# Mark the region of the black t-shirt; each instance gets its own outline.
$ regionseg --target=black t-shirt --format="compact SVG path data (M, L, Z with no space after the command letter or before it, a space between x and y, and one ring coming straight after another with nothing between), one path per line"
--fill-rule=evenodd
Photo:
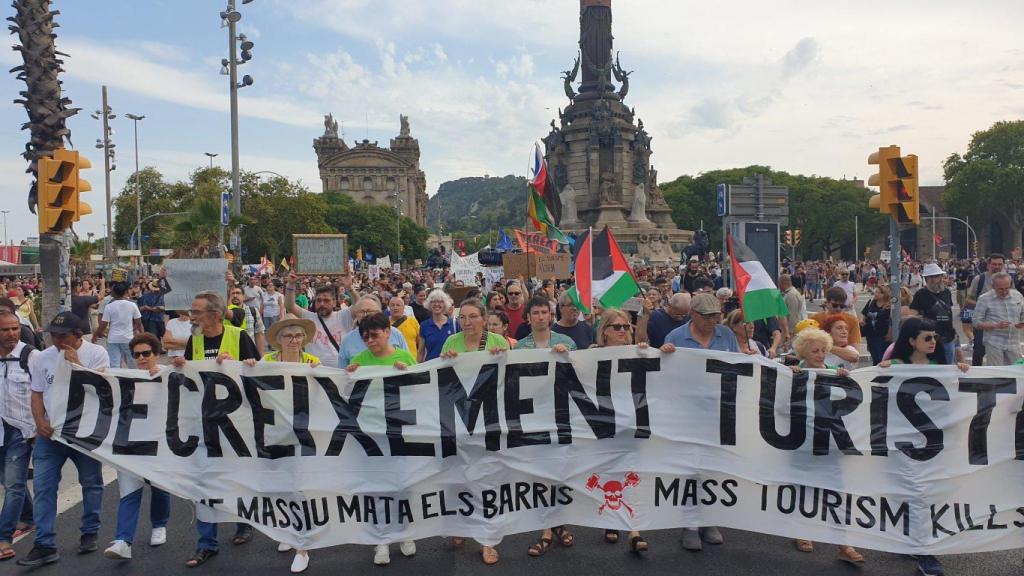
M83 321L83 332L87 334L91 333L91 328L89 324L89 311L91 307L99 302L98 296L72 296L71 301L71 311Z
M863 308L862 313L865 318L865 324L861 329L861 333L865 338L872 337L884 337L889 331L891 323L891 309L879 307L875 300L871 300Z
M414 301L411 305L415 317L418 323L422 324L423 323L432 317L432 313L425 307Z
M556 321L551 327L551 330L569 337L573 340L578 349L582 350L590 347L594 342L593 329L585 322L579 321L571 328L559 325Z
M951 292L945 288L937 294L932 292L925 287L916 292L909 307L919 313L923 317L934 321L936 325L936 331L944 343L953 341L956 337L953 321L953 308Z
M769 318L753 322L754 326L754 330L753 339L766 347L771 347L773 333L781 330L778 320L774 316Z
M259 359L259 354L253 341L245 331L242 331L240 335L239 351L240 357L238 360ZM215 337L204 337L204 359L216 359L219 354L223 333ZM192 355L193 345L192 336L190 336L186 344L184 351L184 358L187 360L196 360Z

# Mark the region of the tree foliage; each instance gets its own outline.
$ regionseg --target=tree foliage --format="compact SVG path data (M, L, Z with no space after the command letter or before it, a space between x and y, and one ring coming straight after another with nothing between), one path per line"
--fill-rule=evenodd
M993 213L1003 213L1018 230L1014 245L1020 240L1019 231L1024 222L1024 121L1003 121L973 135L966 152L962 155L955 153L949 156L944 165L945 188L944 202L948 210L967 215L974 221L987 222Z
M673 211L672 218L683 229L697 230L702 225L710 234L713 248L721 247L722 238L721 218L716 213L717 183L741 185L744 178L762 174L774 185L789 187L790 228L801 228L802 241L796 252L801 258L817 258L840 254L846 257L853 257L855 234L855 215L859 218L861 245L866 244L886 235L886 219L867 207L870 191L849 181L813 176L794 175L757 165L740 168L707 172L694 176L682 176L671 182L660 185L666 200Z

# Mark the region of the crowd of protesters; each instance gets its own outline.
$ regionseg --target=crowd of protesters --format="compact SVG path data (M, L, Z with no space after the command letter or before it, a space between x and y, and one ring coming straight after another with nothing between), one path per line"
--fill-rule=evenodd
M75 464L84 500L79 554L97 550L103 487L99 462L54 441L43 403L60 357L93 369L136 368L158 374L200 359L321 364L356 371L363 366L387 365L401 370L418 363L479 351L500 355L511 349L546 349L557 355L584 348L631 345L655 347L668 354L679 348L699 348L772 357L799 369L830 370L842 374L864 365L920 364L1003 365L1020 362L1024 311L1022 264L995 253L983 260L901 264L900 294L893 300L884 262L785 262L778 284L789 314L749 322L717 262L694 257L680 266L640 267L635 270L642 294L622 309L580 311L571 296L569 282L518 278L459 280L442 268L383 273L373 279L362 271L343 276L253 275L226 277L226 292L215 286L198 294L188 310L165 310L166 283L160 274L126 283L95 277L75 280L70 309L41 324L33 298L41 288L35 280L4 280L0 302L0 356L6 364L0 384L5 496L0 518L0 560L14 558L13 538L34 531L34 547L18 564L34 567L59 560L55 542L56 492L62 465L69 459ZM120 499L115 538L103 553L111 559L130 560L141 504L142 488ZM152 487L150 546L165 544L171 495ZM576 543L568 525L545 528L525 553L536 557ZM216 524L197 522L197 545L186 565L201 566L220 552ZM715 527L682 530L682 547L694 551L724 542L723 533ZM919 556L917 565L925 575L943 574L942 564L933 556ZM627 533L628 550L639 555L651 550L640 532ZM864 564L864 556L850 546L840 546L837 558L852 564ZM252 527L238 523L231 543L242 546L253 538ZM290 569L302 573L310 563L310 553L297 549ZM498 546L481 545L480 556L485 565L499 562ZM390 562L390 546L383 544L374 548L373 563L384 566ZM900 304L903 321L895 338L891 335L892 305ZM30 460L35 470L34 495L27 492L26 479ZM402 555L415 555L416 542L399 542ZM813 542L796 540L797 551L812 552ZM604 541L618 543L619 532L607 529ZM45 349L39 333L48 331L52 345ZM450 544L461 547L465 538L455 537Z

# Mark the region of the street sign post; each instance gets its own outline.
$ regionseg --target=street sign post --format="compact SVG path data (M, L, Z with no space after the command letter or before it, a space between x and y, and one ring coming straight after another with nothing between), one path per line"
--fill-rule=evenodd
M221 226L228 226L229 222L230 200L230 193L226 191L222 192L221 199Z
M728 213L728 196L729 186L726 184L718 184L716 188L717 194L717 216L722 217L726 216Z

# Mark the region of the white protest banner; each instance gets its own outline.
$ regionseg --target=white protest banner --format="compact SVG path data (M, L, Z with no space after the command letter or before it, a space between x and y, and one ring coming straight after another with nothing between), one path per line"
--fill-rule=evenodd
M225 275L228 263L225 259L166 259L163 264L166 274L166 281L169 291L164 294L165 309L170 310L189 310L196 293L203 291L213 291L226 300L227 296Z
M140 371L91 372L63 362L45 402L57 439L216 512L223 519L238 517L276 540L307 549L347 543L368 544L458 534L492 544L503 536L560 524L646 530L686 526L720 526L900 553L947 554L1024 547L1024 419L1021 415L1023 367L973 368L965 374L950 366L903 366L862 369L847 377L788 368L757 356L688 350L664 354L656 350L619 347L557 354L544 350L462 354L451 360L436 360L401 371L370 366L354 373L296 364L190 362L181 372L166 367L155 379Z
M476 272L482 272L485 268L480 264L477 252L464 257L457 255L459 254L451 253L450 270L457 281L461 281L466 285L476 285Z
M387 270L391 269L392 265L390 258L390 256L383 256L376 259L376 263L379 267L380 270Z
M392 266L392 272L395 274L400 274L401 272L401 265L398 263L394 263Z
M488 267L484 268L485 290L487 292L491 292L495 284L497 284L505 275L504 268L500 266L496 267Z

